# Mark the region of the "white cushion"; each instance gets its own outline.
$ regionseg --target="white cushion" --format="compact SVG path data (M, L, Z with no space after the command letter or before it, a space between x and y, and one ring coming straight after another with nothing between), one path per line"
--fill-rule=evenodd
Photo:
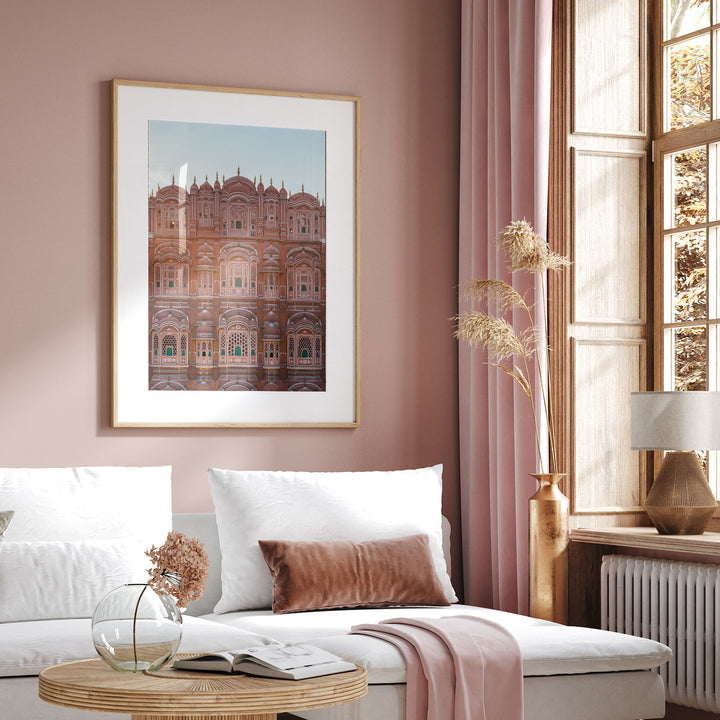
M85 618L0 624L0 677L35 675L45 668L58 663L98 657L91 639L91 619ZM183 616L183 634L178 653L194 653L227 650L252 645L272 643L271 639L193 617Z
M515 626L507 628L517 639L521 651L524 677L643 670L658 667L670 659L671 649L652 640L587 628L559 626L549 628L537 626ZM378 638L361 635L338 635L314 639L312 644L367 668L371 684L406 683L406 665L401 653L395 646Z
M418 618L435 618L453 615L478 615L492 619L502 618L502 625L534 626L539 625L557 627L554 623L521 615L457 604L452 606L437 606L390 608L359 608L335 610L326 610L281 614L273 614L271 610L259 610L207 615L202 617L211 620L244 630L274 637L281 642L290 644L306 642L314 643L315 639L335 635L346 635L354 625L366 623L379 623L384 620L400 616Z
M52 468L0 468L0 495L4 508L15 510L15 515L4 536L5 541L55 541L102 540L112 538L142 541L146 546L162 544L171 528L171 466L157 467L114 467Z
M308 612L273 616L271 612L248 612L206 616L236 628L271 636L286 644L309 642L368 669L370 684L402 683L406 682L406 667L402 655L393 645L377 638L361 635L346 635L353 625L374 624L397 617L438 618L454 615L481 617L503 625L518 641L522 655L524 676L536 676L642 670L658 667L671 658L671 650L663 644L638 637L593 629L560 625L516 614L464 605L449 607L357 609Z
M320 541L345 539L358 542L423 533L428 534L435 568L449 603L457 600L448 576L442 548L441 503L442 465L422 469L382 472L291 472L208 470L209 479L216 512L222 557L222 596L215 608L216 613L246 609L271 607L273 583L258 544L258 540Z
M643 670L659 667L671 658L671 649L655 641L633 636L587 628L559 626L549 628L538 626L512 626L507 628L515 637L520 645L524 677ZM340 635L314 639L313 644L368 669L370 683L376 684L406 683L406 665L401 653L396 647L379 638L361 635Z
M0 545L0 622L10 622L57 618L75 618L91 616L97 603L107 592L124 583L147 581L150 563L141 542L120 540L4 542Z

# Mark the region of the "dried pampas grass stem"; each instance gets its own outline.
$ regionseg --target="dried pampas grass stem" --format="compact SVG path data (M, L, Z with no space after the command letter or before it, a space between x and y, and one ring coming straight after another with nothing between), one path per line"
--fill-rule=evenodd
M472 345L484 348L494 362L490 363L515 380L530 401L541 468L544 473L538 421L530 376L529 361L534 352L541 349L549 365L549 342L547 332L548 322L545 314L544 331L539 331L531 309L521 294L510 284L496 278L470 281L464 288L464 296L477 303L492 304L498 314L471 310L456 317L455 337ZM523 271L539 274L544 293L544 277L546 272L559 270L569 264L567 259L553 252L526 220L512 222L498 234L497 243L509 259L508 269L512 272ZM550 391L541 382L540 391L550 444L550 472L557 472L557 454L552 419L552 405ZM518 309L528 316L528 327L518 333L502 315ZM510 367L501 363L514 357L520 357L522 368L514 362Z
M495 317L476 311L471 311L459 316L458 325L455 336L474 346L480 346L486 348L493 359L499 362L515 355L528 356L528 350L510 324L502 318Z
M549 270L557 270L569 264L567 259L551 251L545 241L535 232L530 224L523 220L513 222L501 231L497 238L497 242L509 258L510 262L508 269L512 272L520 270L535 273L543 273Z

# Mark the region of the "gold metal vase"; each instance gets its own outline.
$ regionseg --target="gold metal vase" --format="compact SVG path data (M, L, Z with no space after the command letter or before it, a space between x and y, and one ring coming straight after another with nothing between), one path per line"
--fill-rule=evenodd
M568 498L559 490L558 483L566 474L560 473L530 474L538 480L539 488L529 501L529 586L530 616L565 624L568 620L568 561L567 552L569 540L569 507Z

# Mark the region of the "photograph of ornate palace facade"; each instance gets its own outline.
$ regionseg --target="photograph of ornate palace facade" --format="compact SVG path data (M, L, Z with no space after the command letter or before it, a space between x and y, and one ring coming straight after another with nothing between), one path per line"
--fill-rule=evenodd
M284 188L249 179L238 172L233 178L198 183L194 180L189 190L173 181L151 192L148 200L149 324L149 390L188 390L325 391L326 217L325 200L302 191L291 194Z

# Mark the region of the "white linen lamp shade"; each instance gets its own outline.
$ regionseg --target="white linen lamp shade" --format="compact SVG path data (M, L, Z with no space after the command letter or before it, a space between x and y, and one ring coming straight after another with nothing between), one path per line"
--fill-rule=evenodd
M631 394L631 447L635 450L668 450L646 499L645 508L659 534L703 534L717 507L717 503L694 450L720 450L720 392L684 391L680 392L635 392Z

